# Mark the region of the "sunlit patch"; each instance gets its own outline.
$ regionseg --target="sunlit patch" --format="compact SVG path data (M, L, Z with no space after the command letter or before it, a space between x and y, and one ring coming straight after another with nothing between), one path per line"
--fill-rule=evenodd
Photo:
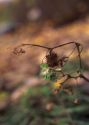
M53 88L56 89L60 89L63 83L66 81L67 77L63 77L61 78L55 82L53 84Z

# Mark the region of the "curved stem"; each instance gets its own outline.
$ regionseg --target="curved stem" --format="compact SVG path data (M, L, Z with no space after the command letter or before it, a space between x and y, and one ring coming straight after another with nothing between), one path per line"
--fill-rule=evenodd
M32 44L22 44L17 47L15 48L17 48L25 46L34 46L43 48L47 49L51 49L51 48L40 45Z

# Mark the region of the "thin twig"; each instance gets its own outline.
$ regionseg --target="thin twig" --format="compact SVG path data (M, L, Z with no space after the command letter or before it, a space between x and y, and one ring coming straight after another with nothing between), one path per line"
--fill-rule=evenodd
M71 78L78 79L76 78L81 78L88 82L89 82L89 79L82 74L80 74L77 76L72 76L68 74L69 75L67 75L69 79Z
M57 48L68 45L69 44L76 44L77 42L66 42L68 43L61 44L52 48L53 49ZM78 44L79 44L80 43L78 43Z
M89 82L89 79L82 74L80 74L80 78L82 78L86 81Z

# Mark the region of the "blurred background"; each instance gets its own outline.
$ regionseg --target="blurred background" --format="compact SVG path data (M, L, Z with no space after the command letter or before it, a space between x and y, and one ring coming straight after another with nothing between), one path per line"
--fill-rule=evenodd
M56 45L72 41L76 41L82 44L83 46L82 58L83 66L84 73L87 78L89 77L89 0L44 0L0 0L0 125L39 125L37 124L48 125L89 125L89 83L88 83L82 79L78 81L78 85L76 91L73 95L68 96L64 93L56 95L53 95L50 86L49 81L46 81L39 77L40 68L40 64L42 60L46 53L44 49L42 49L31 47L32 48L27 47L26 50L27 52L25 54L18 56L13 54L13 49L17 46L23 43L29 43L42 45L52 47ZM61 54L71 52L71 46L62 50ZM81 102L76 106L72 101L76 99L78 96ZM76 80L71 80L72 85L76 84Z

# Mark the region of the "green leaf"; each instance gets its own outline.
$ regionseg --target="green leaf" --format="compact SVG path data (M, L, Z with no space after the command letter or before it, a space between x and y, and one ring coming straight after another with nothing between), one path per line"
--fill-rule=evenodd
M48 64L47 63L43 63L39 66L42 68L48 68Z

